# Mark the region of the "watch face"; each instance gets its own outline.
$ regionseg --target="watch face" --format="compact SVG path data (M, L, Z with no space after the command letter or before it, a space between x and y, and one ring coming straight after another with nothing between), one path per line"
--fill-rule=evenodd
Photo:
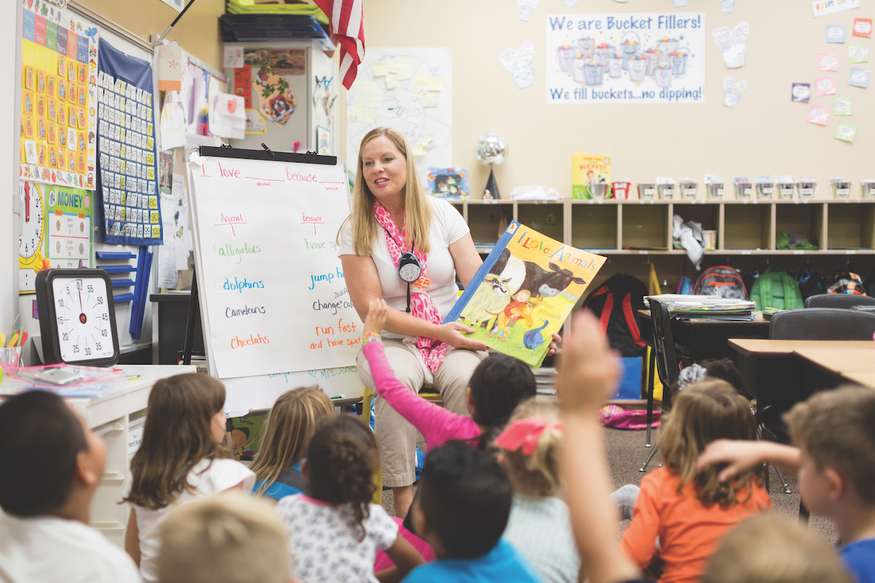
M410 263L401 266L399 270L399 275L403 282L412 283L419 279L421 272L421 268L418 263Z
M61 359L65 362L84 361L103 358L110 358L115 354L112 336L112 323L109 312L108 290L106 280L100 277L57 277L52 280L54 303L58 332L58 340Z

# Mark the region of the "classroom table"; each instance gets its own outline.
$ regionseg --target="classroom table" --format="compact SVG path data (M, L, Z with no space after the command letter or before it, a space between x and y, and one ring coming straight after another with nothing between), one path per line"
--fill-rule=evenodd
M767 340L734 338L729 340L730 346L741 354L750 357L790 357L817 366L823 370L845 380L854 382L855 379L868 379L875 374L875 342L867 340L857 341L784 340ZM875 383L869 386L875 387Z
M758 312L756 318L750 321L730 321L704 318L692 319L684 319L672 318L672 332L676 345L683 347L683 351L696 360L730 357L732 352L727 343L729 338L768 338L770 323L762 318ZM638 310L641 339L652 345L652 330L650 309Z

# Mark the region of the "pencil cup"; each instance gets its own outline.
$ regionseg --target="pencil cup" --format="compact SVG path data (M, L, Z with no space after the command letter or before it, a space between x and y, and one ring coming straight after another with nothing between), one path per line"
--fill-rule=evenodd
M0 349L0 367L15 369L20 366L21 358L21 347L4 347Z

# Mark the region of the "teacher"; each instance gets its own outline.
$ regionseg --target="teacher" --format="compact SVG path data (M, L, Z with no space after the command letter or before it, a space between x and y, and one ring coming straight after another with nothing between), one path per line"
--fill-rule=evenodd
M384 337L385 353L398 379L417 393L424 387L432 387L440 391L444 405L451 411L467 415L466 391L471 374L485 354L486 345L462 335L471 330L460 323L441 324L458 296L457 277L466 287L483 262L475 249L468 226L457 210L447 201L427 196L419 182L412 156L402 135L392 129L376 128L366 134L360 144L351 215L340 228L338 250L351 300L362 320L366 318L370 300L383 298L390 307ZM376 399L376 435L381 457L383 484L393 490L395 514L404 517L412 501L417 431L382 399ZM366 358L360 353L356 361L360 377L367 386L374 386Z

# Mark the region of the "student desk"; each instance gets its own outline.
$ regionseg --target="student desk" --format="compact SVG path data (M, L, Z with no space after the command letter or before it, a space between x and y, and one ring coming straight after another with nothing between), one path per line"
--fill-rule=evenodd
M672 318L672 331L676 345L682 346L688 354L696 360L729 357L732 353L727 343L730 338L768 338L770 323L757 314L757 319L750 321L730 321L714 319L702 319L688 320ZM638 310L641 338L649 344L652 344L652 328L650 311L646 309Z

